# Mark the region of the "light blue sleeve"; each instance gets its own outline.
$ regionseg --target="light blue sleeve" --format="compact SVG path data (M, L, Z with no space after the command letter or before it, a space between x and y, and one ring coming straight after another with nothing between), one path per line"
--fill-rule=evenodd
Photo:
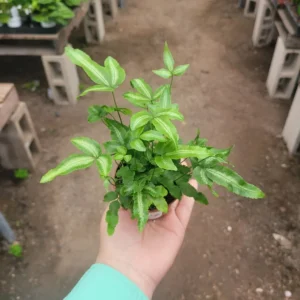
M116 270L106 265L102 264L93 264L90 268L83 276L70 293L64 300L149 300L140 289L131 281L125 276Z

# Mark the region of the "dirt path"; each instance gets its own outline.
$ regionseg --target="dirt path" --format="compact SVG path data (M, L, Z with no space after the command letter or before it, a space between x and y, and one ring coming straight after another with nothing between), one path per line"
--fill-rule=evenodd
M151 73L151 69L162 67L161 57L163 42L167 40L178 64L190 63L191 67L186 76L175 82L174 96L187 120L179 129L182 136L187 140L193 137L197 127L213 146L224 147L235 144L232 162L244 177L263 188L269 197L262 201L245 200L228 194L221 190L219 199L211 198L209 207L199 206L195 208L182 250L173 267L155 293L154 300L239 299L284 299L284 290L293 292L293 299L300 299L300 248L299 244L300 198L300 163L288 158L285 146L278 136L281 132L290 104L269 99L266 92L265 83L273 48L255 50L251 45L253 21L243 17L234 0L224 1L171 0L167 1L146 1L130 0L127 7L114 22L108 23L106 42L101 46L87 47L82 44L80 34L75 35L73 44L84 49L101 63L107 55L115 56L126 70L128 75L125 86L120 89L118 96L127 90L131 77L142 77L156 86L162 81ZM0 58L0 82L11 81L16 83L21 97L30 107L44 150L43 156L36 173L23 183L16 185L9 179L6 173L0 172L0 208L14 224L20 239L25 245L24 259L19 261L7 255L2 248L0 259L0 300L26 299L39 300L62 299L95 258L98 242L96 236L100 214L103 210L103 189L94 169L80 172L41 187L38 183L40 175L74 150L68 139L76 135L85 135L96 138L102 143L109 135L100 125L87 125L86 112L89 105L97 103L110 103L111 99L105 94L91 96L81 100L76 107L56 107L45 101L46 85L40 61L36 58ZM42 87L36 94L20 89L21 84L34 79L41 79ZM293 245L291 250L283 250L272 237L272 233L279 233L290 239ZM82 81L88 83L87 79L80 73Z

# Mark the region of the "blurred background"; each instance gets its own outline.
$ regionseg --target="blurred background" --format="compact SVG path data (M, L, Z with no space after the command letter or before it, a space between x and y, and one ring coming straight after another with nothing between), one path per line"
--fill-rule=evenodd
M40 177L74 150L69 140L75 136L89 136L103 143L110 135L103 125L87 123L87 108L93 104L111 104L111 96L104 93L91 93L77 101L78 91L90 85L90 80L63 55L63 49L68 43L86 52L101 65L108 55L116 58L127 73L126 81L115 93L122 108L131 106L121 95L130 88L129 79L142 77L156 88L162 81L150 71L162 67L163 44L167 41L177 64L191 64L184 77L175 80L172 95L186 119L177 129L186 142L193 138L198 127L211 145L221 148L235 145L230 161L244 178L262 188L268 197L261 200L248 200L219 190L219 198L209 197L210 206L196 205L182 249L174 265L157 290L153 300L238 299L300 299L300 160L300 93L297 89L300 66L300 31L298 1L254 0L201 1L187 0L67 1L55 2L56 7L26 0L0 3L0 164L0 231L3 236L0 247L0 300L51 300L63 298L95 259L98 245L99 220L104 209L103 196L105 192L95 169L84 170L44 185L39 184ZM15 135L11 140L11 129Z

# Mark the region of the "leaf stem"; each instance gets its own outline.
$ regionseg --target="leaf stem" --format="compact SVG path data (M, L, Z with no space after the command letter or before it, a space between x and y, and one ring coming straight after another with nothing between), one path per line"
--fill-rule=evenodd
M171 78L170 89L170 93L171 91L173 80L173 76L174 78L173 74Z
M175 182L181 178L187 175L191 175L193 173L191 172L184 174L183 175L179 177L175 180L173 181Z
M112 92L112 94L114 102L116 108L118 108L118 107L115 97L114 92ZM122 119L119 111L117 111L121 124L123 125Z
M110 113L107 114L109 115L115 120L116 120L112 114Z

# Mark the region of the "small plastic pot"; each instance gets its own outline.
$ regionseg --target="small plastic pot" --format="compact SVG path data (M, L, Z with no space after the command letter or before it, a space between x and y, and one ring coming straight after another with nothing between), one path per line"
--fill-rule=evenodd
M40 23L42 28L52 28L56 26L56 23L54 22L49 21L51 22L42 22Z
M163 216L163 213L161 211L157 210L155 206L151 206L149 210L149 218L147 219L152 220L154 220L159 218ZM176 200L171 194L168 194L165 198L168 204L169 205Z
M11 14L11 18L9 20L7 24L8 27L13 28L17 28L21 27L22 23L21 17L20 17L18 9L16 6L13 6L10 10Z

